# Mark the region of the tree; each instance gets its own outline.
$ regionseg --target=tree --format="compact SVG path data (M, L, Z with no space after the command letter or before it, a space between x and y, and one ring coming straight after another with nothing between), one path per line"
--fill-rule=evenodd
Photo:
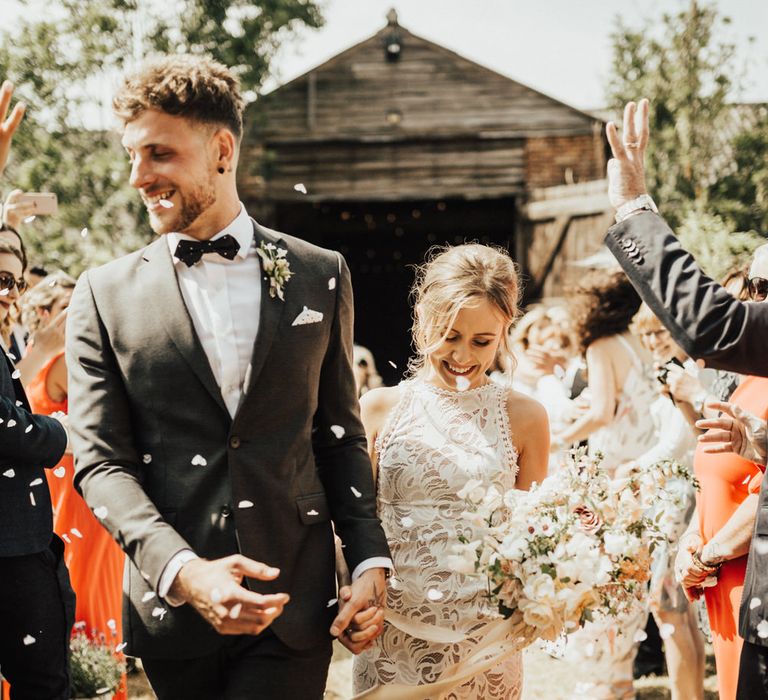
M263 0L255 4L244 0L174 0L166 4L144 0L58 0L47 8L43 19L24 19L16 29L0 34L0 74L16 82L18 96L29 104L27 115L16 136L12 161L6 173L7 181L26 191L54 191L60 199L59 216L37 220L25 228L31 259L76 273L141 246L152 237L139 199L128 185L128 164L116 134L109 131L108 107L104 105L106 86L142 56L172 52L206 53L230 66L239 74L244 93L254 100L278 46L301 26L320 27L323 19L314 0Z

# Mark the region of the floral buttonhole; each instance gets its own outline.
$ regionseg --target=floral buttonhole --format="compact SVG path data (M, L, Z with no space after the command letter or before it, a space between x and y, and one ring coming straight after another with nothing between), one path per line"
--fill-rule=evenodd
M270 281L269 294L271 298L277 297L281 300L284 300L284 287L293 275L290 269L290 264L287 258L287 249L277 247L273 244L262 241L256 251L261 259L265 276Z

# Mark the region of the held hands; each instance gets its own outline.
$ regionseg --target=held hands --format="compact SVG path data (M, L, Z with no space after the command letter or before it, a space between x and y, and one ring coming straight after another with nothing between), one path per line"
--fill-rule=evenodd
M343 586L339 592L339 612L332 624L330 631L331 635L338 638L341 643L354 654L358 654L370 647L375 639L383 632L384 616L386 605L386 586L384 569L369 569L361 574L359 578L349 586Z
M639 106L632 102L627 103L624 113L621 139L615 123L609 122L606 127L606 134L613 156L608 162L607 167L609 200L615 209L647 192L644 171L644 158L649 136L648 116L649 104L648 99L641 99Z
M10 150L12 137L23 117L25 109L25 105L19 102L14 107L10 115L6 118L14 87L12 82L5 80L0 88L0 176L3 173Z
M683 588L686 597L691 603L702 596L704 581L712 574L697 567L692 554L701 547L702 539L698 533L692 533L681 539L674 566L676 580Z
M270 582L279 576L279 570L238 554L215 560L195 559L184 564L173 583L170 592L173 596L190 604L210 623L219 634L235 635L240 634L257 635L269 626L282 612L290 597L284 593L264 595L247 590L241 584L245 576Z
M765 464L768 451L768 431L765 421L733 404L725 402L710 402L707 407L721 412L719 417L712 419L703 419L696 422L696 427L707 431L697 438L704 452L713 453L733 452L746 459L761 464Z

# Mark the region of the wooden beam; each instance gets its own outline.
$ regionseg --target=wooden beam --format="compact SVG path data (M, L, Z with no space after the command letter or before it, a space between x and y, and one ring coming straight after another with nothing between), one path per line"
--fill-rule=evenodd
M557 218L561 216L584 216L606 212L612 209L607 193L585 196L565 197L559 199L550 199L526 203L522 208L523 215L530 221L539 221Z

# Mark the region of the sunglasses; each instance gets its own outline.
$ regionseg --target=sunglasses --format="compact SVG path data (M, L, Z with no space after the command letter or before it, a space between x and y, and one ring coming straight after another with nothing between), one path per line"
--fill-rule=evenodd
M748 280L748 285L747 289L749 298L752 301L756 301L760 302L765 300L768 296L768 279L759 277L755 277Z
M22 278L16 279L10 272L0 272L0 290L11 290L15 284L20 294L24 292L27 288L27 282Z

